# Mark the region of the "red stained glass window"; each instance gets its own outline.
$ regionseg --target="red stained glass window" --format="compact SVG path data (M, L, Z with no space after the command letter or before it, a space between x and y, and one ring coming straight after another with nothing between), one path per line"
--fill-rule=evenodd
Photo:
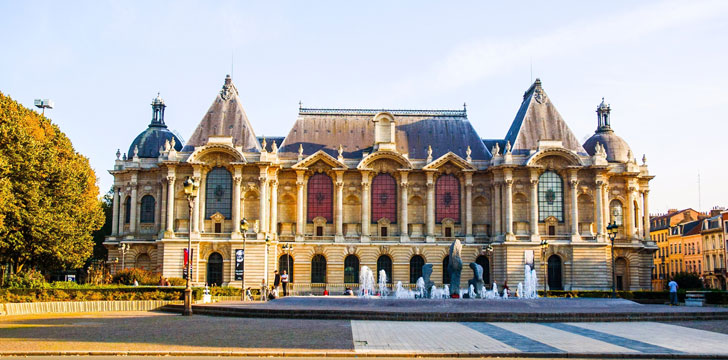
M436 185L436 222L441 223L444 218L451 218L454 222L459 223L460 221L460 184L458 179L453 175L443 175L438 178Z
M376 222L383 218L388 219L390 223L396 223L397 218L396 183L394 178L388 174L378 174L372 181L371 207L372 211L372 216L371 221Z
M333 222L333 186L331 178L324 174L321 173L311 176L308 182L307 192L308 196L307 205L307 218L308 222L312 222L314 218L321 216L326 219L327 223Z

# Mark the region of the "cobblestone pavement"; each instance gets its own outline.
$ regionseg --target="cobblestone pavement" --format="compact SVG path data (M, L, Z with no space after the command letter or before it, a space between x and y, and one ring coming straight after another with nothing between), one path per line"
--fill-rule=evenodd
M647 354L663 356L688 356L692 354L710 354L728 357L728 321L706 321L679 323L637 322L523 323L364 321L260 319L199 316L186 317L156 312L111 313L18 316L0 317L0 353L41 352L129 352L133 355L145 352L171 353L194 352L201 354L247 354L279 356L314 353L330 356L381 355L485 355L506 355L511 356L545 354L555 357L606 354L613 356L643 356Z

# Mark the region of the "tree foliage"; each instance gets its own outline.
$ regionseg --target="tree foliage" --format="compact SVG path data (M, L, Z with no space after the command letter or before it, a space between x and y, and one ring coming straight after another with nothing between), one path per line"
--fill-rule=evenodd
M698 275L696 274L684 272L679 272L674 275L671 279L677 283L679 288L685 290L698 289L702 289L703 285L702 281Z
M75 151L69 139L47 118L21 105L0 92L0 264L12 264L16 272L28 266L44 270L52 270L80 267L91 254L93 249L92 232L100 228L104 220L98 193L95 174L86 158Z

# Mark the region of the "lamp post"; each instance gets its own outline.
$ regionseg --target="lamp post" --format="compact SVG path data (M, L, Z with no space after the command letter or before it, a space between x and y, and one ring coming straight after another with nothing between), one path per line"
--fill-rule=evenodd
M191 264L192 260L191 253L191 239L193 227L193 217L192 219L194 202L198 192L198 185L192 178L187 177L183 184L185 194L187 198L189 207L189 228L187 252L187 266L186 287L184 293L184 306L183 315L188 316L192 315L192 293L190 277L191 279Z
M282 249L287 255L287 260L286 265L287 265L286 269L288 277L288 284L289 286L292 282L291 258L291 253L293 249L293 245L291 244L284 244L282 245Z
M119 250L121 254L122 269L120 270L124 270L125 268L125 255L126 253L129 249L129 245L125 243L120 243L119 246Z
M547 293L547 266L545 257L549 244L547 240L543 239L540 243L541 253L541 257L542 265L544 269L544 280L543 285L544 297L546 297Z
M490 274L491 274L490 268L492 265L492 257L494 250L493 246L490 244L488 244L484 246L483 245L482 250L488 260L489 269L487 269L488 273L488 282L490 282L491 278ZM488 286L487 282L485 285ZM484 271L486 270L485 268Z
M266 234L265 242L265 246L264 263L265 267L264 272L264 280L266 285L266 289L267 291L268 283L268 255L269 249L270 239Z
M613 222L606 227L611 243L611 257L612 279L612 297L616 299L616 274L614 266L615 261L614 260L614 243L619 227L616 223L617 222Z
M243 218L240 223L240 228L243 235L243 273L241 281L242 301L246 301L245 273L245 253L247 236L247 232L249 229L249 224L246 218Z

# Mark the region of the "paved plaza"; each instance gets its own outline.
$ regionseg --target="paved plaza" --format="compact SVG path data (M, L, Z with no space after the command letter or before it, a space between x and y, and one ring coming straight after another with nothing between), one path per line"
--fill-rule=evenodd
M485 355L514 357L523 356L571 357L597 355L627 357L696 357L704 355L728 357L728 321L700 321L684 323L635 322L527 323L509 322L434 322L263 319L217 317L197 315L189 317L157 312L112 313L12 316L0 318L0 355L41 354L193 355L314 356L406 356L415 354L428 357Z

